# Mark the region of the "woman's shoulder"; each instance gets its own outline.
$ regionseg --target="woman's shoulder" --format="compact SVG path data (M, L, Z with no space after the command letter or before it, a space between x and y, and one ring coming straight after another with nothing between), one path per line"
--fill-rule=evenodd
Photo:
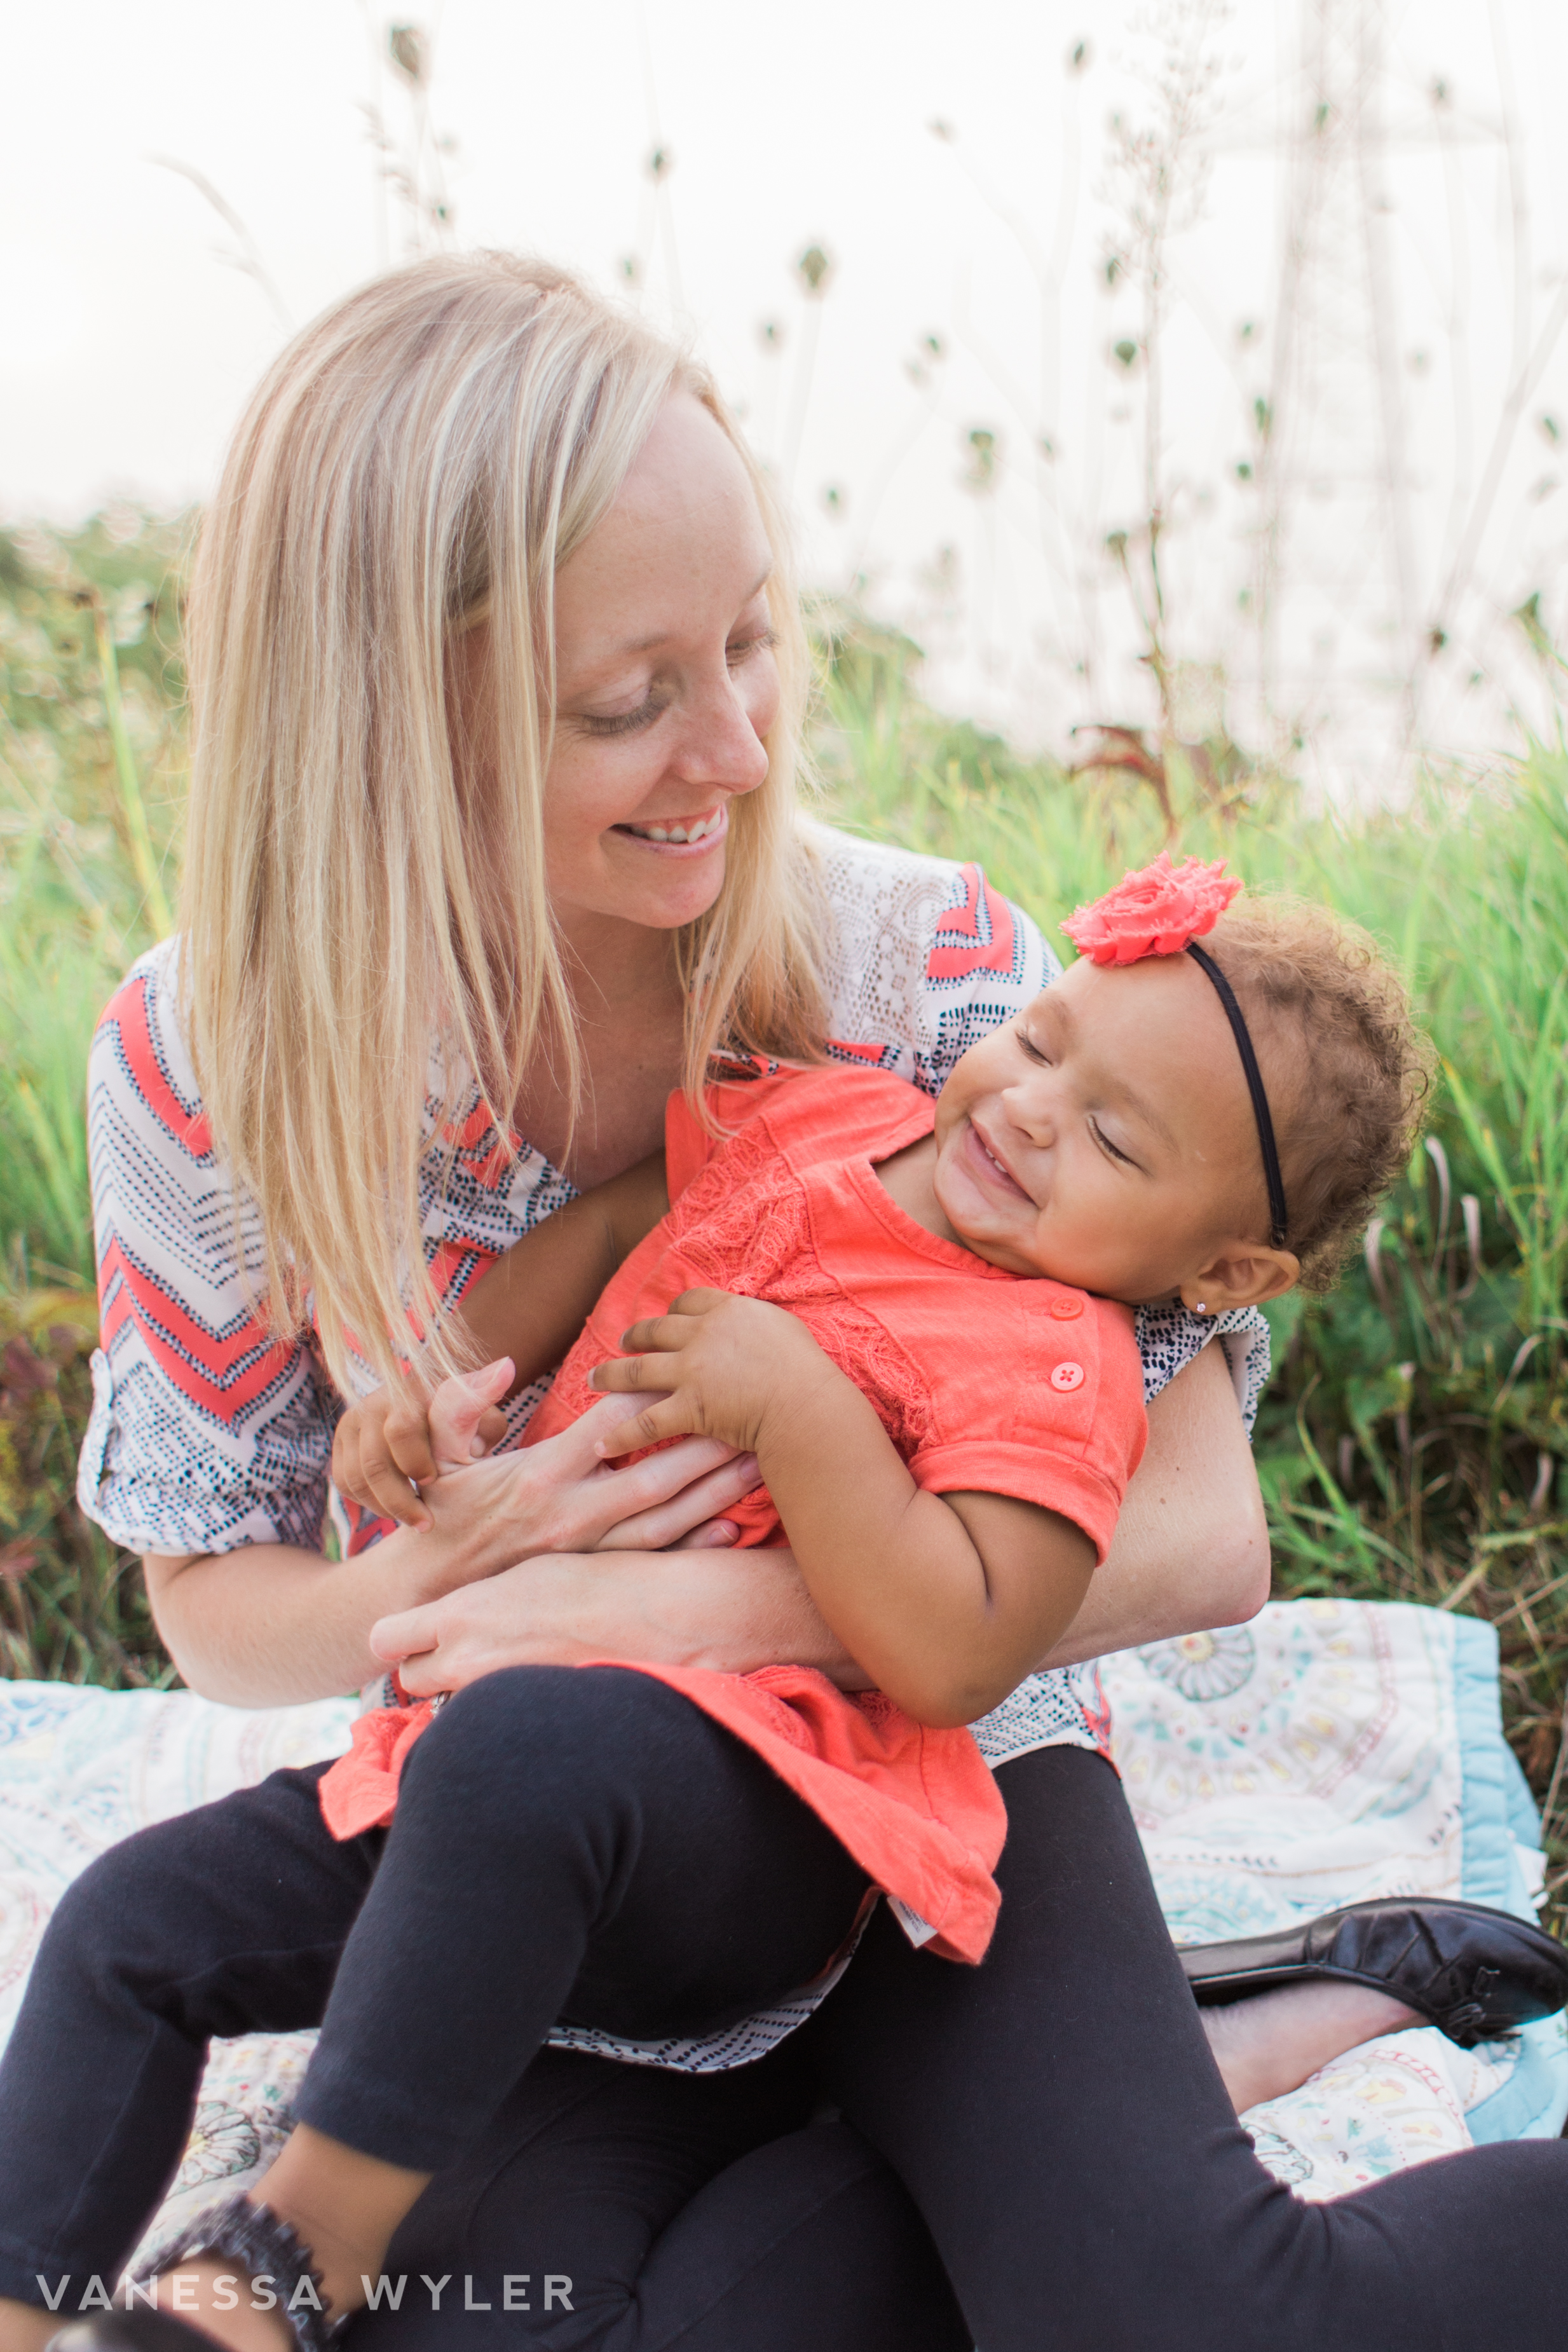
M182 1014L179 982L179 940L167 939L136 961L99 1016L89 1059L89 1108L103 1096L112 1099L120 1117L139 1127L154 1126L191 1158L210 1159L213 1144Z
M828 919L822 957L831 1035L839 1050L936 1091L960 1054L980 1034L1008 1018L1061 971L1032 918L994 888L977 864L945 859L861 839L812 822L806 830Z

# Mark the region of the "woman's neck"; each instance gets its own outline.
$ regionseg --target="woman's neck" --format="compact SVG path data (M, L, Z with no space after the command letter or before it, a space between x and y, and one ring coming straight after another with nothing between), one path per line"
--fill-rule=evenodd
M674 935L602 918L579 917L562 925L582 1074L582 1092L574 1123L562 1074L548 1050L534 1056L514 1110L513 1127L581 1191L621 1172L662 1146L666 1097L682 1082L685 1006L676 971Z

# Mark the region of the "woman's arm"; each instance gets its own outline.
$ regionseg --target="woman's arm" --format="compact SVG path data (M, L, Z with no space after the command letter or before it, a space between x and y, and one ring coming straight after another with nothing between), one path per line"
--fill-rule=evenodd
M1191 1633L1245 1622L1264 1606L1270 1591L1270 1557L1266 1518L1249 1445L1223 1349L1212 1341L1150 1402L1146 1451L1125 1496L1113 1544L1071 1626L1040 1664L1060 1666Z
M368 1641L371 1624L390 1611L422 1608L473 1580L486 1580L530 1553L560 1551L580 1557L611 1538L618 1548L669 1545L732 1506L757 1483L757 1464L708 1439L696 1439L626 1468L612 1468L594 1453L596 1440L625 1417L619 1401L608 1400L568 1430L536 1446L480 1461L429 1487L432 1531L397 1530L366 1553L342 1562L281 1543L255 1544L222 1553L144 1558L149 1594L158 1631L187 1685L210 1698L247 1707L292 1703L352 1690L382 1667Z
M407 1659L402 1679L414 1694L453 1689L506 1664L622 1654L745 1673L776 1662L814 1664L846 1688L866 1687L871 1679L843 1651L814 1606L789 1552L779 1549L642 1553L609 1549L592 1556L531 1559L497 1577L383 1622L376 1630L376 1654L383 1664ZM1036 1665L1054 1666L1252 1617L1269 1597L1269 1544L1257 1478L1222 1350L1211 1344L1152 1402L1145 1455L1129 1488L1113 1543L1069 1631Z

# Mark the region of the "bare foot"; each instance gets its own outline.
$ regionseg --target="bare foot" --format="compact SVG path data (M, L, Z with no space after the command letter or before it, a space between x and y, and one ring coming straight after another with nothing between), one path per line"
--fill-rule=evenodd
M1376 2037L1426 2022L1415 2011L1370 1987L1319 1979L1289 1986L1226 2005L1203 2008L1201 2014L1214 2056L1238 2114L1253 2105L1292 2091L1332 2059Z
M310 2251L312 2266L319 2275L328 2315L336 2320L361 2307L365 2298L362 2278L378 2274L393 2231L427 2184L430 2175L392 2166L352 2149L306 2125L298 2125L255 2189L255 2199L292 2227Z
M329 2320L340 2320L364 2303L363 2275L377 2273L392 2230L423 2189L429 2176L391 2167L347 2147L305 2126L298 2126L251 2196L296 2231L319 2283L319 2291L280 2277L274 2282L277 2301L258 2310L251 2284L232 2258L194 2257L156 2281L157 2305L208 2333L230 2352L276 2352L295 2343L285 2312L290 2295L301 2293ZM17 2352L37 2352L31 2344Z

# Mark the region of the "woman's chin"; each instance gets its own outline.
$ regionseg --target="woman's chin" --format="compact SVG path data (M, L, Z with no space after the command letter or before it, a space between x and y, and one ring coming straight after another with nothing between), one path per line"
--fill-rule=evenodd
M722 891L726 870L725 849L722 841L708 857L689 864L640 859L632 869L612 854L605 861L599 886L591 894L591 910L600 917L653 930L674 930L698 919L711 909ZM558 904L568 895L557 890Z
M726 873L726 851L722 842L714 853L699 864L671 867L646 894L651 912L643 919L655 928L676 929L698 919L713 908L722 893Z

